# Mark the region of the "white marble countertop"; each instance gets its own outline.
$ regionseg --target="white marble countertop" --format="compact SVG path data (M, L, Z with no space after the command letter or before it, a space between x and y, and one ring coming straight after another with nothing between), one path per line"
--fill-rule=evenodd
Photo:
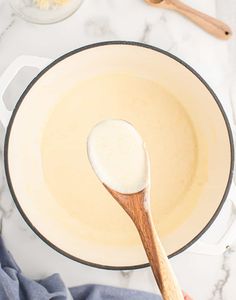
M107 40L131 40L144 42L162 48L183 59L199 72L215 91L226 110L230 119L236 124L236 116L232 106L236 106L236 94L234 86L236 82L236 35L228 42L218 40L207 34L184 18L173 12L150 7L141 0L128 0L124 1L114 0L85 0L81 7L74 15L62 22L51 25L38 25L25 22L12 11L7 0L0 0L0 74L18 55L27 54L55 58L69 51L87 44ZM8 247L15 257L25 274L33 278L40 278L58 271L68 286L90 283L98 283L145 290L155 292L156 288L150 268L132 271L109 271L96 269L82 265L58 254L37 237L25 223L16 208L10 196L2 168L2 174L0 178L0 215L2 219L2 233ZM189 292L195 300L234 300L236 296L236 243L232 243L227 251L221 255L207 255L197 254L189 250L171 259L174 268L183 289ZM185 0L185 2L202 11L222 19L231 25L236 33L236 6L234 0ZM236 216L234 207L228 198L225 207L225 213L219 216L218 220L202 238L210 243L219 239ZM14 88L8 91L5 98L9 107L13 107L19 94L30 80L32 73L16 80ZM1 127L1 150L3 145L4 131ZM3 162L2 149L0 155L1 162Z

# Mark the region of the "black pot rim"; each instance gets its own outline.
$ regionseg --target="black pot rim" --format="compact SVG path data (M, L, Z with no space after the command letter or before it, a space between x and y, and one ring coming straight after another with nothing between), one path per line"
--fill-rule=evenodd
M88 266L102 269L113 270L128 270L144 268L150 265L147 263L138 265L126 266L111 266L103 265L83 260L68 253L57 247L38 231L28 218L21 207L14 191L13 185L11 181L8 158L8 149L11 130L14 120L19 108L25 97L34 84L50 69L55 65L66 58L75 54L92 48L110 45L121 45L136 46L150 49L163 54L178 62L182 65L198 78L211 94L217 105L224 119L228 134L231 152L231 159L229 176L223 197L218 207L212 217L203 229L190 241L184 246L170 255L169 258L181 253L195 243L210 227L218 215L227 197L232 182L234 163L234 148L232 131L227 117L222 105L214 92L206 82L195 70L182 60L170 53L157 47L137 42L125 41L107 41L92 44L76 49L56 59L39 73L30 83L26 88L19 99L14 109L7 128L4 146L4 159L5 171L8 185L15 204L19 211L25 221L34 232L38 236L49 246L61 254L73 260Z

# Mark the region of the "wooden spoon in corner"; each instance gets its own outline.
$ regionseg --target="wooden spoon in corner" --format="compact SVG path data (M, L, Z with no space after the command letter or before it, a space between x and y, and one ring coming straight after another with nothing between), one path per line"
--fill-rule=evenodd
M119 192L115 191L104 184L105 187L110 193L118 202L130 217L134 223L138 231L140 236L149 261L155 278L159 288L164 300L184 300L183 294L178 284L164 249L154 227L151 215L150 208L150 201L148 188L136 193L132 194L123 194Z
M178 0L145 0L147 3L153 6L165 8L174 10L178 12L188 18L193 22L209 33L216 37L220 39L224 39L225 40L230 38L232 34L230 27L221 21L214 18L199 11L195 9L194 9Z

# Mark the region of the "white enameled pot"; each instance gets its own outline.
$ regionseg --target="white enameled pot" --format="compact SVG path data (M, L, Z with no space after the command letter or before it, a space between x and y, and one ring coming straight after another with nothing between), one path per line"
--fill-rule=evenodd
M173 218L183 218L176 227L161 235L162 241L169 256L176 255L191 246L192 251L199 253L214 254L222 253L228 244L232 242L236 228L236 220L232 224L223 238L217 244L207 245L197 240L212 224L220 212L224 213L223 205L229 192L234 194L232 181L234 157L233 140L229 121L217 97L207 84L194 70L181 60L162 50L147 45L131 42L106 42L92 45L75 50L59 58L53 62L49 59L29 56L22 56L16 59L0 77L0 119L6 129L5 150L5 167L7 179L13 199L23 217L36 234L52 247L61 253L73 259L86 264L103 268L118 269L129 269L147 266L147 260L140 243L122 244L122 238L116 245L108 239L118 233L108 226L105 233L106 243L101 239L95 237L100 235L99 224L94 223L94 228L86 229L86 224L78 225L77 221L68 212L64 212L45 184L41 161L41 144L42 133L49 114L58 104L61 100L61 95L69 94L75 85L94 77L106 74L125 74L131 76L138 76L155 82L179 101L191 120L196 137L199 160L206 159L206 176L204 176L201 183L193 176L190 188L195 188L201 185L201 190L198 194L198 198L193 210L184 216L177 211L185 210L186 203L179 200L175 207L170 207L169 211ZM42 71L28 86L20 98L12 113L5 108L2 98L4 92L17 73L25 66L35 67ZM95 203L91 210L92 220L97 212ZM99 110L92 113L98 121ZM87 123L81 121L81 126L89 127ZM107 216L112 215L114 211L107 211ZM228 197L229 201L236 197ZM124 107L124 111L131 109Z

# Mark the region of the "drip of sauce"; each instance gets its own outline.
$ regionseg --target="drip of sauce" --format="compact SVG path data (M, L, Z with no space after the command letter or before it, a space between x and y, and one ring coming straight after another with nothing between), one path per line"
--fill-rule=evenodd
M149 161L145 146L140 135L132 125L126 121L116 119L106 120L99 123L93 128L88 137L87 147L89 159L94 170L99 179L106 185L114 190L124 194L130 194L139 192L149 185Z

